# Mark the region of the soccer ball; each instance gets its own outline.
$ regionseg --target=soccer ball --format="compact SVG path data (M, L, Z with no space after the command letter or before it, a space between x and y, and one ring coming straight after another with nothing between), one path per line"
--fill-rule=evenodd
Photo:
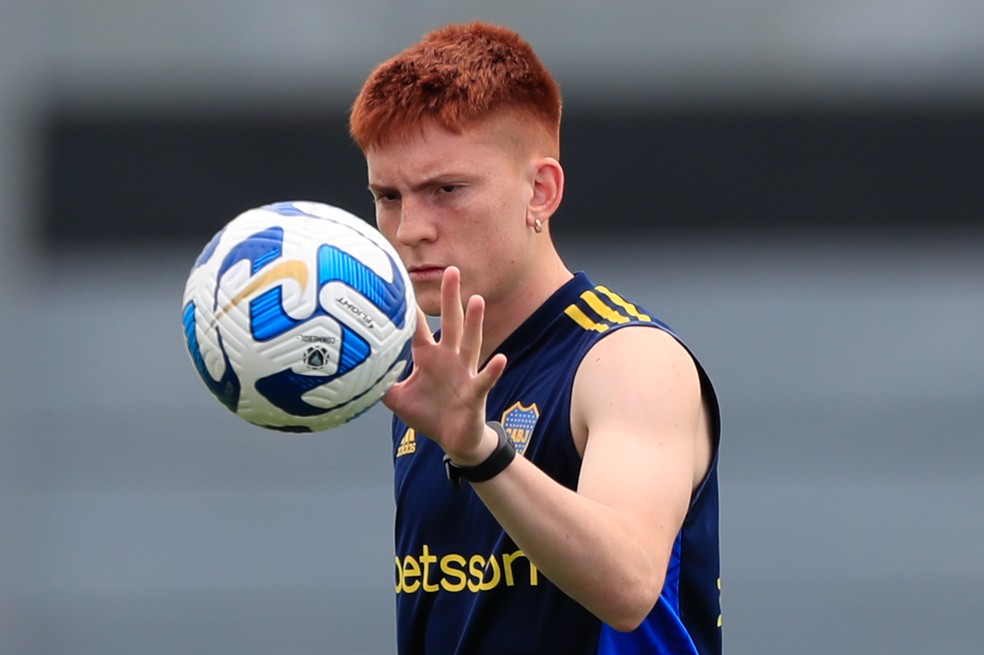
M417 309L408 274L390 244L369 224L342 209L317 202L295 201L267 205L241 213L214 236L193 265L184 292L182 316L186 345L193 363L205 385L228 409L247 421L266 428L292 432L320 431L346 423L373 406L400 377L409 359L411 339L416 327Z

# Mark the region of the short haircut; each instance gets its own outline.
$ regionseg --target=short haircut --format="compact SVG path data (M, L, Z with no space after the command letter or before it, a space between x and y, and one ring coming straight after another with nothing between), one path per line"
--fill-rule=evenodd
M530 44L510 29L482 22L460 25L449 25L430 32L419 42L379 65L370 75L353 105L350 115L350 134L363 151L382 145L394 138L407 137L426 120L432 120L454 134L503 112L509 112L539 126L558 147L562 102L558 83L538 58Z

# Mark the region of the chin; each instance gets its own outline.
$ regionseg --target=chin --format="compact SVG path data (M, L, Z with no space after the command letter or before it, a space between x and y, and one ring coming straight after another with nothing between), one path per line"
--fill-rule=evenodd
M439 317L441 312L440 298L440 294L429 294L425 292L416 295L416 303L426 316L431 317Z

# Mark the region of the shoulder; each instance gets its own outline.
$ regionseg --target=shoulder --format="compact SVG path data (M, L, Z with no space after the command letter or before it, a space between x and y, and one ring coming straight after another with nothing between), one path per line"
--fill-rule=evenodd
M577 368L572 393L571 423L576 442L584 443L590 426L620 417L641 419L648 423L656 418L698 412L701 405L701 386L696 362L690 353L672 333L652 323L640 323L626 326L611 332L591 345Z
M637 324L619 329L592 344L579 364L575 379L575 390L580 389L582 400L631 391L633 397L643 398L667 393L692 392L695 398L699 398L699 380L696 362L690 353L673 334L652 324Z
M652 322L648 323L639 322L629 324L613 330L595 341L590 347L581 363L581 368L598 366L602 369L625 363L645 364L676 363L688 362L692 367L693 359L689 352L675 335L659 323Z

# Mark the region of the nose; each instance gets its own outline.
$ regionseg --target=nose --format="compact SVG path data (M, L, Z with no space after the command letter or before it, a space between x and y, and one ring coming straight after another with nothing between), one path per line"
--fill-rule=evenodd
M398 242L407 246L413 246L423 242L433 241L436 237L436 222L424 203L409 197L404 197L401 202L399 222L395 236Z

